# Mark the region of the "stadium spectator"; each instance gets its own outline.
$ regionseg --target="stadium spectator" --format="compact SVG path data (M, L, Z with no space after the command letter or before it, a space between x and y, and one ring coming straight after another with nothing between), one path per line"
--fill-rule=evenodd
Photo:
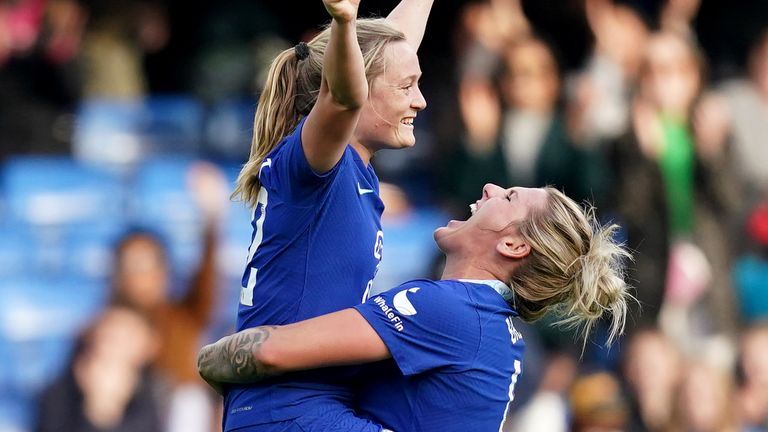
M603 371L583 374L576 378L569 392L569 400L572 414L571 421L571 432L609 432L626 430L628 422L628 411L619 380L611 373Z
M120 241L116 251L116 260L114 282L114 302L125 303L139 308L153 320L162 343L154 364L157 371L169 381L170 403L167 413L169 430L196 430L207 431L212 421L212 401L198 376L194 367L195 354L202 342L202 337L212 319L216 289L217 276L215 255L218 243L218 225L227 207L226 196L227 186L223 176L214 165L199 163L190 170L189 176L192 192L202 213L204 223L200 263L192 277L190 286L179 300L172 300L170 296L170 269L166 250L160 239L149 232L142 231L129 233Z
M739 363L741 374L737 400L741 423L751 431L763 431L768 430L768 324L762 322L750 326L746 328L740 340Z
M680 355L673 344L660 331L653 329L644 329L633 334L627 344L626 350L624 354L623 377L626 383L630 400L630 416L629 431L666 431L671 424L674 402L681 374L681 362Z
M638 251L632 277L637 282L639 299L644 309L638 320L655 323L666 291L700 291L708 287L708 295L696 304L686 321L693 321L680 333L688 335L723 332L732 334L735 326L734 302L728 272L733 246L732 225L742 206L740 184L731 164L729 148L722 126L723 105L719 99L702 96L705 86L700 55L692 42L674 33L657 33L650 37L641 68L640 85L632 106L633 131L615 147L615 167L618 177L613 189L619 213L626 224L630 247ZM670 265L682 265L687 271L694 266L685 251L699 248L712 270L712 279L688 283L684 280L667 280Z
M768 135L768 30L755 40L749 56L747 77L726 82L723 86L722 91L728 101L730 132L733 142L734 155L738 166L738 171L747 183L750 203L768 196L768 172L765 168L768 164L768 150L764 144L764 137Z
M736 432L740 430L736 422L736 405L732 377L725 371L699 360L688 363L684 368L685 370L674 406L675 410L672 421L671 432L695 431L700 432Z
M160 345L156 332L148 317L138 310L123 305L114 305L107 308L80 337L71 362L65 371L42 395L36 432L91 432L100 431L131 432L135 431L158 432L164 431L162 420L162 402L159 382L151 373L150 366Z
M742 322L748 324L768 319L768 280L768 201L757 205L748 215L746 226L746 242L744 250L735 260L733 271L733 276L739 302Z

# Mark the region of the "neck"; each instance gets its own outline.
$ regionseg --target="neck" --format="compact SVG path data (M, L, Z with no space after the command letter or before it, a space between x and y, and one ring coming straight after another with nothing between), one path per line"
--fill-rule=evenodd
M357 141L352 140L351 145L358 154L365 165L368 166L371 158L373 154L373 151L369 149Z
M483 262L477 262L471 259L465 258L447 256L445 266L441 277L443 280L454 279L492 280L499 280L507 283L509 277L494 266L490 266Z

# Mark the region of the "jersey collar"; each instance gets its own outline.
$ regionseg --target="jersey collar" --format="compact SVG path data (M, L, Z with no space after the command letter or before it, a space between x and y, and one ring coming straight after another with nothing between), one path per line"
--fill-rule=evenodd
M507 285L501 281L497 280L484 280L462 279L458 279L463 282L482 284L486 285L490 287L500 294L504 299L506 301L514 306L515 306L515 298L513 290Z

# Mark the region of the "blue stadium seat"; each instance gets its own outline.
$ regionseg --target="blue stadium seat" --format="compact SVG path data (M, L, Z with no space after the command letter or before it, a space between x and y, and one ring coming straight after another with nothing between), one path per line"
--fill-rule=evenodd
M195 154L200 151L205 117L206 113L203 105L194 97L183 95L155 95L140 101L97 100L85 100L78 109L76 126L73 143L75 153L79 159L95 163L106 164L114 168L121 169L132 166L151 155L166 154Z
M114 173L98 167L84 165L68 158L58 157L19 157L6 162L0 174L0 184L7 200L7 215L0 229L0 278L27 273L48 275L52 277L73 276L88 278L105 278L110 269L112 247L116 233L122 231L125 224L125 190L122 179Z
M77 335L103 307L107 299L108 291L105 285L81 280L31 276L25 278L7 279L0 280L0 354L3 366L1 382L20 396L33 397L59 373L68 360L74 339Z
M113 268L114 248L119 237L124 231L124 225L114 226L107 230L97 231L85 229L74 229L69 231L64 239L57 244L63 254L63 258L61 262L62 272L69 277L80 278L90 280L105 281L111 276Z
M206 153L219 157L246 161L249 155L251 143L256 102L249 99L235 99L224 101L212 107L207 116L205 127L205 149Z
M191 277L191 270L197 265L201 250L202 222L200 213L187 185L187 175L195 160L190 159L170 158L156 158L145 161L137 168L133 190L133 201L131 205L131 213L135 224L160 234L169 249L172 266L181 282Z
M180 95L158 95L148 97L144 102L142 115L138 131L148 155L167 154L197 154L201 146L205 115L205 110L202 104L196 99L190 96Z
M35 257L35 249L31 237L27 231L26 227L22 225L16 225L8 224L0 227L0 279L18 276L27 271L30 263L34 261Z
M5 192L8 205L9 222L41 226L81 225L94 229L112 225L122 220L124 211L124 191L120 178L107 170L92 166L87 166L65 157L17 157L6 162L0 174L0 183Z
M143 115L143 104L139 102L131 102L112 100L101 99L97 100L86 100L80 106L76 115L76 125L73 138L73 146L74 154L81 160L119 167L136 163L145 153L138 131Z
M27 432L32 430L35 406L34 400L19 397L18 395L2 395L0 398L0 431L5 432Z

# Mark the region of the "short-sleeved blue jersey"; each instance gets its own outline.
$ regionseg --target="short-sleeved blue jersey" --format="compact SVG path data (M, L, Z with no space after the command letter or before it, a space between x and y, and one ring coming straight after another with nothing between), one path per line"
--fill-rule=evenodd
M357 153L349 145L335 168L324 174L316 174L308 164L301 143L302 120L294 132L288 136L264 159L259 172L261 187L252 222L254 233L243 278L237 325L237 330L263 325L284 325L354 306L364 301L381 259L383 239L380 220L384 205L378 195L378 180L371 167L364 164ZM225 431L245 426L292 419L323 406L352 406L352 396L338 369L325 369L291 376L257 385L235 386L228 389L225 399Z
M396 431L485 432L500 431L513 396L514 386L521 371L524 346L521 334L515 329L512 321L516 314L505 299L512 292L500 281L415 280L376 296L356 308L377 332L391 352L394 362L385 362L370 378L358 401L362 415L369 417Z

